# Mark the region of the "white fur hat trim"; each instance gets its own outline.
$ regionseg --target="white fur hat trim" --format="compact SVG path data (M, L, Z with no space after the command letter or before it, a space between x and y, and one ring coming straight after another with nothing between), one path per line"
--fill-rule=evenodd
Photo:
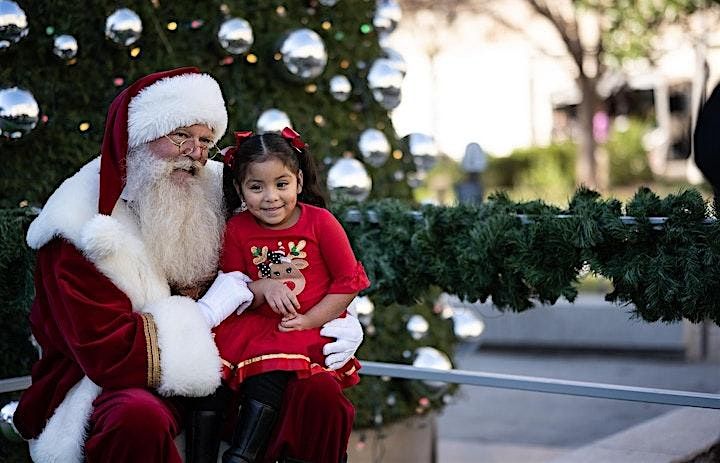
M155 140L179 128L203 123L213 130L215 143L225 134L228 118L224 100L218 83L210 76L206 74L188 73L162 79L140 91L130 102L128 108L128 146L132 147Z

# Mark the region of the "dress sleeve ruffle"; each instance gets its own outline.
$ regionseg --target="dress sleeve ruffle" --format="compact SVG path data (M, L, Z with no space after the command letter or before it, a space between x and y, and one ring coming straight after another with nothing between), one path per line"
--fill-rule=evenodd
M361 262L357 261L356 262L355 268L349 273L337 276L328 289L328 294L347 294L362 291L370 286L370 282L366 274L363 266Z

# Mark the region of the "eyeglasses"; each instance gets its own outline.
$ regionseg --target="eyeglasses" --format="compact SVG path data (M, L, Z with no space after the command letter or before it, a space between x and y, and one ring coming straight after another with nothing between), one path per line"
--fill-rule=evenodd
M195 138L188 134L183 132L174 132L168 135L164 135L170 142L178 148L179 154L185 156L190 155L198 146L203 154L207 154L216 146L214 142L205 138L201 138L198 142Z

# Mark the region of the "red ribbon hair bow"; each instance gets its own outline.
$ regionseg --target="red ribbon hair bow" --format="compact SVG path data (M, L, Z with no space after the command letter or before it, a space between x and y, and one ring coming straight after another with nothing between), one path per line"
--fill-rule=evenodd
M224 154L223 159L224 164L232 169L234 166L235 155L237 151L242 143L253 135L253 131L234 131L235 141L235 145L227 149Z
M306 143L302 140L300 135L290 127L286 127L281 131L281 136L287 140L293 148L294 148L300 153L307 148Z

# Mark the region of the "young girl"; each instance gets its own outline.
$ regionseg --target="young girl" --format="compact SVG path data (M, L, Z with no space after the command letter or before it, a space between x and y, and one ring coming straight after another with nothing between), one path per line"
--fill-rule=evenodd
M228 221L220 267L223 272L238 270L255 279L248 285L255 295L253 305L241 314L229 317L215 329L215 340L222 358L224 383L232 390L241 390L240 412L230 448L223 456L223 462L252 462L261 456L278 417L285 385L293 377L304 378L318 373L331 374L345 387L357 384L359 363L354 358L338 370L324 368L323 346L329 341L320 335L320 327L326 322L346 315L345 310L357 293L370 285L361 263L356 260L342 226L325 207L325 200L318 184L314 162L300 136L289 127L280 134L268 133L253 136L250 132L236 132L236 145L225 153L226 197L230 186L240 195L243 210ZM228 207L234 209L235 204L228 200Z

